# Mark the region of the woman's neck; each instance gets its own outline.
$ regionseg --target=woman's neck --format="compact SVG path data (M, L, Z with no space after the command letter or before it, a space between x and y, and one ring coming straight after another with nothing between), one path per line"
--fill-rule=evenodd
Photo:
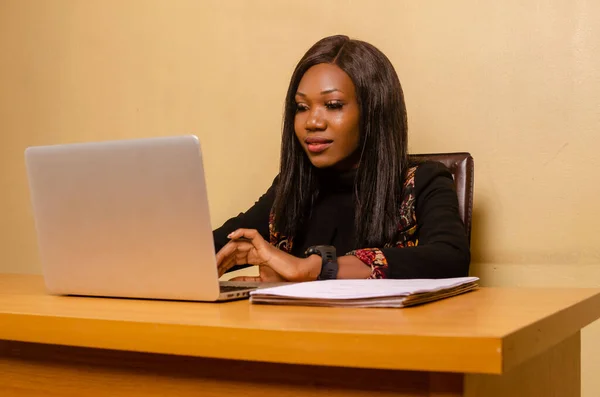
M317 172L320 188L323 191L346 191L350 192L354 190L355 186L357 170L356 168L342 170L331 168L327 168L325 169L319 169Z

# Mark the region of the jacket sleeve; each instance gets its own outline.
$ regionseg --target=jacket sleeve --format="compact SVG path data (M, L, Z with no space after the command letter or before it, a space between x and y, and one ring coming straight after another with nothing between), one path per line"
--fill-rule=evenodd
M275 198L275 190L278 179L277 176L269 188L255 203L255 204L246 211L239 214L235 217L229 219L221 226L213 231L213 236L215 248L216 253L230 240L226 237L232 232L239 228L256 229L266 241L269 241L269 217Z
M417 225L416 233L418 241L417 245L400 248L368 248L355 250L348 254L354 255L372 268L371 278L394 278L398 279L417 278L447 278L468 276L470 261L470 250L468 238L458 210L458 201L452 174L443 164L435 162L421 164L415 173L415 206Z

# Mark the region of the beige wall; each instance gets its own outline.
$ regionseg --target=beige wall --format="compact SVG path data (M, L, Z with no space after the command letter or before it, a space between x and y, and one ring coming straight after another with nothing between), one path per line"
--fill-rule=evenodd
M217 224L247 207L265 190L276 172L283 97L292 68L308 46L323 36L340 32L375 43L391 58L403 82L409 113L412 152L469 150L476 159L476 172L473 273L482 277L485 285L570 286L600 286L600 176L600 138L600 2L591 0L520 1L302 1L128 1L0 0L0 206L2 225L0 232L1 272L40 272L23 163L23 149L29 145L188 133L198 134L204 147L213 221ZM600 351L600 327L597 323L584 331L583 388L586 397L600 395Z

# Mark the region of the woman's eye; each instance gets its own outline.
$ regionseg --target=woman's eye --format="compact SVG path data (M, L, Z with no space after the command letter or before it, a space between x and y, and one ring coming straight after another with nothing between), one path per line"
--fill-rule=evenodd
M309 108L304 104L297 104L296 107L296 111L299 112L305 111Z
M337 109L341 109L343 106L342 102L338 101L331 101L326 103L326 107L329 109L335 110Z

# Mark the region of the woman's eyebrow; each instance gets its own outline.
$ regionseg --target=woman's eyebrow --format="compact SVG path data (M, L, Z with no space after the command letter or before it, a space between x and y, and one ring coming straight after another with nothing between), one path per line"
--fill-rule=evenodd
M329 94L334 92L338 92L343 93L342 91L336 88L331 88L333 89L328 89L320 92L322 93L319 94L324 95ZM297 92L296 95L304 97L307 95L301 92Z

